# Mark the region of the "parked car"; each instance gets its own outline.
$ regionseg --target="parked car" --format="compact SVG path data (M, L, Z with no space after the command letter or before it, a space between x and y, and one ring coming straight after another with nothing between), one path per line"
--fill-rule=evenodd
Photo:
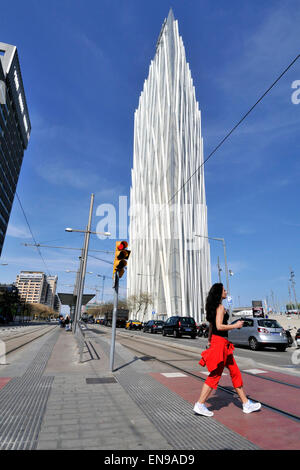
M125 328L126 324L126 319L122 318L117 318L116 321L116 327L119 328Z
M296 329L296 327L289 327L288 328L284 330L287 337L288 343L288 347L294 346L293 345L294 341L292 335L292 333L294 328Z
M2 315L0 313L0 324L6 324L7 323L6 318Z
M173 316L168 318L164 324L162 328L162 332L163 336L172 335L177 338L183 335L187 335L192 337L190 338L196 338L197 332L197 327L194 318L191 317Z
M296 343L298 348L300 347L300 328L299 328L296 333L295 338Z
M162 328L164 324L164 321L156 320L151 320L144 324L143 331L145 332L150 331L150 333L154 333L154 334L158 333L162 333Z
M228 332L228 340L234 344L247 345L253 350L257 350L265 346L273 346L279 351L285 351L288 345L288 340L284 330L278 322L272 319L252 318L240 318L244 323L242 328L230 330ZM236 320L230 324L235 324L238 320Z
M128 329L132 329L141 330L142 328L142 322L141 322L137 320L127 320L125 328Z

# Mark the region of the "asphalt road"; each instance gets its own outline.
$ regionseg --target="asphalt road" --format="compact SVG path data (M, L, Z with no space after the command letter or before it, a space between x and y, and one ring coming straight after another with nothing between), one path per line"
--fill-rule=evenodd
M285 352L280 352L273 348L264 348L263 350L253 351L249 348L245 346L239 346L235 345L235 349L234 353L237 363L239 358L243 360L248 360L260 368L266 367L275 370L300 376L300 364L294 364L292 361L292 356L295 351L299 352L298 356L298 362L300 362L300 353L294 346L287 348ZM170 342L174 344L184 345L195 348L199 347L199 351L205 349L207 345L207 339L201 338L192 339L189 337L176 338L169 336L164 337L160 334L143 333L142 331L136 331L132 330L127 333L151 339L152 337L161 341ZM116 332L128 332L127 330L118 328Z

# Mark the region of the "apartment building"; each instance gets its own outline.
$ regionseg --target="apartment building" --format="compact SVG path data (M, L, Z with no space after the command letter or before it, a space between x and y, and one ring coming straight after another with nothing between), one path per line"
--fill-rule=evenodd
M57 282L58 276L47 276L45 273L37 271L21 271L19 275L17 275L16 282L15 284L19 291L19 294L22 300L29 303L37 303L44 304L52 308L54 308L55 299Z

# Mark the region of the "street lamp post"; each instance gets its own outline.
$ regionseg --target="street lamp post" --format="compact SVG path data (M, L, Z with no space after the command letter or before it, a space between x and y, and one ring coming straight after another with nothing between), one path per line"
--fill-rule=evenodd
M114 368L114 358L115 344L116 326L116 322L118 306L119 283L119 274L117 270L115 274L114 285L114 301L113 305L112 324L112 337L111 341L110 360L110 371L113 372Z
M77 273L75 283L69 287L73 287L73 295L77 300L78 294L79 284L79 280L82 267L82 256L79 257L80 263L79 268L77 271L71 270L65 270L65 272L70 273ZM72 305L71 307L70 305L70 310L71 320L74 324L75 326L74 320L75 322L75 312L76 306ZM86 272L86 274L93 274L93 272ZM75 327L74 325L74 329L75 331Z
M230 295L229 284L229 276L227 262L226 246L224 238L210 237L202 235L199 235L195 234L196 237L201 237L218 241L221 241L223 245L224 253L225 265L226 283L226 287L228 297ZM231 303L227 302L229 303L229 307L230 315L231 317Z
M295 301L295 307L297 312L298 318L299 320L299 314L298 303L296 295L295 286L296 283L294 277L295 279L295 275L294 272L291 267L290 270L290 280L294 295Z
M222 270L220 266L219 259L219 255L218 257L218 263L217 267L218 265L218 271L219 281L221 284L221 272Z
M103 304L104 291L104 287L105 279L108 279L109 277L110 276L100 275L102 274L97 274L97 277L101 277L102 279L102 298L101 303Z
M89 214L88 223L86 230L79 230L70 228L66 228L65 231L70 232L80 232L85 234L81 260L80 261L80 268L78 280L78 289L77 294L75 311L74 320L74 333L76 332L77 324L78 319L79 320L80 316L84 286L86 270L89 246L90 234L99 234L107 236L112 235L108 232L100 233L91 231L91 227L92 217L94 198L94 194L92 194L91 197Z

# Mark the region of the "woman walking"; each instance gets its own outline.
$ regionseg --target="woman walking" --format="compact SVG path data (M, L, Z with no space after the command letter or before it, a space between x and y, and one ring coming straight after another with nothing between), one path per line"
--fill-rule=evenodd
M210 325L209 330L208 342L209 348L202 352L199 364L204 367L205 365L210 373L204 384L199 398L194 407L193 411L197 414L208 416L213 416L214 413L208 410L205 403L213 389L217 389L219 381L225 366L229 369L230 374L233 385L238 395L242 402L244 413L250 413L258 410L262 407L260 403L254 403L247 398L243 389L243 382L241 374L233 356L234 345L228 341L228 331L232 329L241 328L243 325L243 321L238 321L232 325L227 324L229 316L221 302L228 296L226 291L221 283L215 283L210 290L206 302L206 318Z

